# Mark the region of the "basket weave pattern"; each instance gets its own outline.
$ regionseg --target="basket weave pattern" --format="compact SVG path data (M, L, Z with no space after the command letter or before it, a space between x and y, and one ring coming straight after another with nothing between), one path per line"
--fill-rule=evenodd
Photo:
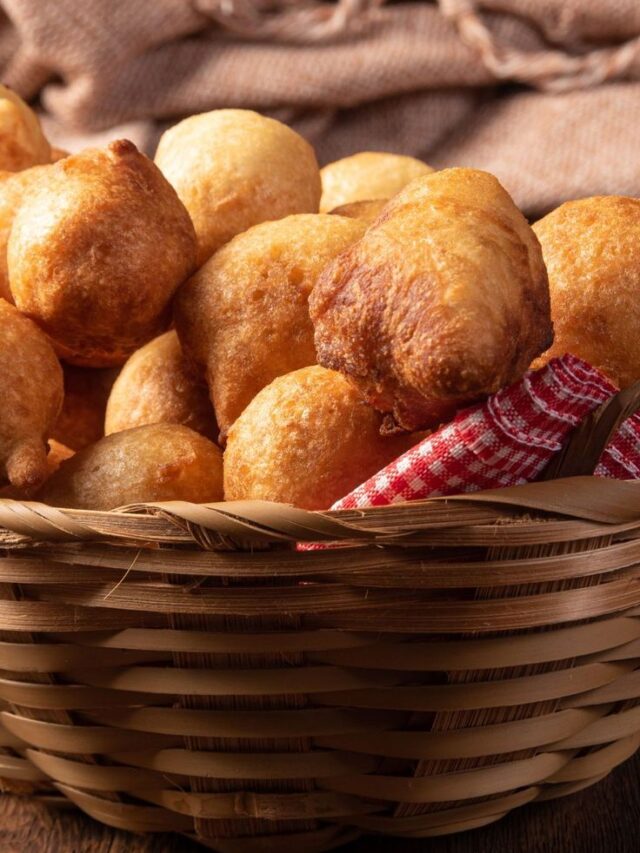
M281 850L283 842L308 851L329 849L365 831L424 837L480 826L531 800L562 796L599 780L640 746L640 546L640 486L582 476L462 497L360 511L318 514L257 502L204 507L177 503L112 513L55 510L38 504L0 503L0 676L2 711L0 774L7 788L66 797L104 823L137 831L179 831L223 851ZM345 546L300 554L290 547L297 540L339 540Z

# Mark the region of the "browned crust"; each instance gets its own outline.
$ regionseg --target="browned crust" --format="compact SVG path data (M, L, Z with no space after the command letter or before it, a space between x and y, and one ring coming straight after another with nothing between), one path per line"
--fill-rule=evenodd
M319 362L350 377L370 403L384 412L390 412L402 427L411 430L436 424L464 404L487 395L518 379L552 340L547 276L537 238L493 175L469 169L449 169L417 180L392 200L361 240L336 258L323 273L309 301Z
M120 365L129 354L166 327L170 316L170 300L178 286L194 270L196 245L194 229L185 208L158 169L127 140L117 140L103 150L87 150L48 167L46 175L23 202L15 218L9 240L8 257L10 285L17 307L44 328L62 358L79 366L104 367Z
M59 413L63 397L62 371L54 352L46 337L35 324L23 316L10 304L0 299L0 417L0 483L8 481L16 487L28 491L40 485L47 475L46 440Z
M638 298L640 291L640 199L620 196L598 196L565 203L533 226L539 239L549 274L552 312L556 334L552 347L545 353L541 362L568 352L576 354L606 373L617 386L625 387L640 379L640 312Z

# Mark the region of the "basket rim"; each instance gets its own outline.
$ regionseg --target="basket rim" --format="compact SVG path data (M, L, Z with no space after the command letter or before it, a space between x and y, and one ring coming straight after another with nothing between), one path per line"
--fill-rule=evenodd
M267 501L246 501L197 504L181 501L134 504L108 511L55 508L39 502L0 498L0 548L12 549L33 544L71 542L115 543L130 542L172 545L191 544L206 548L238 548L302 542L335 542L358 545L415 544L415 534L448 528L479 528L526 521L549 525L569 520L578 525L588 523L607 526L632 525L640 521L640 482L615 480L589 476L576 476L463 494L350 510L310 511ZM588 532L577 526L576 535Z

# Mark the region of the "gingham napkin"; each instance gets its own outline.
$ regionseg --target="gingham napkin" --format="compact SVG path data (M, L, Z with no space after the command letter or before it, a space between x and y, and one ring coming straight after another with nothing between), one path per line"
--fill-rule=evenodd
M598 370L573 355L567 354L539 370L530 372L519 382L493 395L485 402L462 411L452 421L425 439L333 505L332 509L358 508L514 485L535 479L562 446L569 433L594 409L613 395L617 390ZM622 479L640 478L640 415L635 415L622 425L602 456L595 474Z

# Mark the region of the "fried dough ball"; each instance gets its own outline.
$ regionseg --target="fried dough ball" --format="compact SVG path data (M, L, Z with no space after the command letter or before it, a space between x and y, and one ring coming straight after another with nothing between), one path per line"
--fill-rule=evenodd
M372 224L386 206L388 199L372 199L370 200L357 201L338 206L329 212L333 215L338 215L350 218L358 219L364 222L368 225Z
M37 165L51 163L51 148L42 131L39 120L34 112L16 93L0 84L0 169L15 172Z
M570 352L584 359L601 370L619 387L625 387L640 379L640 199L615 196L602 196L567 202L534 225L548 270L555 338L553 345L543 356L542 361Z
M15 173L7 172L0 178L0 296L13 304L13 298L9 284L7 257L7 246L12 225L17 212L24 199L36 184L48 171L47 166L35 166Z
M63 365L65 395L62 410L50 436L75 451L92 444L103 437L105 412L108 397L118 373L118 369L98 369L77 367L70 365Z
M171 500L183 500L198 503L218 501L222 499L222 453L216 445L187 427L175 424L154 424L139 427L111 435L80 451L62 464L39 492L37 499L54 506L82 509L107 510L131 503Z
M217 437L217 425L206 385L189 366L183 354L176 332L172 330L156 338L134 353L125 364L111 391L106 409L105 430L106 435L139 426L156 423L172 423L183 424L214 441Z
M198 240L198 266L202 265L218 248L253 225L297 213L317 212L321 190L319 169L313 149L304 139L284 124L249 110L222 109L191 116L166 131L160 139L155 159L157 165L176 190L193 220Z
M335 161L321 168L322 193L320 204L320 212L332 211L336 207L359 201L392 197L416 178L430 173L434 170L425 163L412 157L384 152L373 152L365 151Z
M309 301L319 363L347 374L369 402L381 411L391 413L397 424L408 430L432 426L448 418L460 406L492 393L522 376L535 356L546 350L552 339L547 276L537 238L497 179L487 173L470 169L449 169L418 179L390 201L383 215L368 229L363 238L335 259L322 273Z
M186 210L156 166L128 141L119 139L103 150L90 149L48 167L47 179L37 183L19 209L10 234L8 256L10 286L17 307L38 322L52 340L60 356L72 364L95 367L119 366L128 355L167 326L169 302L178 286L195 268L195 234Z
M237 237L219 251L177 294L175 309L176 325L185 353L205 370L211 396L223 439L231 425L258 392L275 378L316 361L312 326L308 310L308 298L318 276L327 263L364 233L364 224L357 220L318 214L300 214L255 226Z
M34 323L22 315L5 300L0 299L0 414L0 482L8 482L20 489L31 489L40 485L47 475L47 453L46 440L59 413L63 397L63 380L61 367L47 338Z
M287 503L311 510L327 508L409 448L415 441L408 435L381 436L380 431L382 416L363 402L353 385L340 374L317 366L310 366L278 378L260 392L230 428L224 459L225 500L261 499Z

